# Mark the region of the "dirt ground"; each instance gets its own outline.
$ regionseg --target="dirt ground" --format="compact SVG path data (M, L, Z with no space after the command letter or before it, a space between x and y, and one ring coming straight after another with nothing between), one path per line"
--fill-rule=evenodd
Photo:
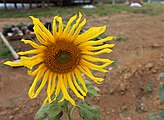
M103 56L110 58L116 61L114 65L109 66L109 72L105 74L95 73L96 76L100 76L105 78L104 83L100 85L96 85L101 91L101 97L96 97L90 100L92 104L96 104L100 106L103 118L103 120L148 120L148 114L153 112L157 113L160 109L164 109L164 105L160 104L158 95L159 91L158 91L160 82L164 82L163 78L159 79L159 73L164 71L164 22L161 20L164 19L164 14L157 16L151 16L140 14L121 13L123 14L112 15L103 17L95 16L86 16L88 21L87 26L98 26L107 25L106 35L112 35L117 37L121 36L127 39L121 42L117 41L113 41L116 45L113 50L113 53L109 55L105 54ZM28 76L25 68L13 68L0 64L0 120L32 120L36 112L42 104L42 94L37 97L39 98L30 101L27 92L32 82L32 78ZM2 27L7 24L13 24L23 22L31 23L30 19L22 18L0 18L0 30L2 30ZM74 114L74 120L81 120L78 115L76 111ZM42 18L42 21L48 21L53 20L46 18ZM20 43L14 45L21 50ZM1 60L1 64L2 62L5 60ZM65 120L65 117L62 118Z

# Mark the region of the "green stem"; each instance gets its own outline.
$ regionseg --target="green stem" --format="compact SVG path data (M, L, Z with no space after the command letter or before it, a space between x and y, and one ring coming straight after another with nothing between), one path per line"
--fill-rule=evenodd
M71 120L72 120L71 116L68 111L68 119Z
M66 111L68 116L68 120L72 120L71 115L69 111L68 105L67 104Z
M77 106L73 106L70 111L70 115L72 116L73 112L76 107Z

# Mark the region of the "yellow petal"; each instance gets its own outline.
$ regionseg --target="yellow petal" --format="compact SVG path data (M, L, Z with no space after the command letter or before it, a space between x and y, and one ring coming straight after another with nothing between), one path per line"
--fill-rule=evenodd
M32 70L28 70L28 74L32 76L34 76L41 70L46 67L44 63L40 65L39 66L39 67L32 72Z
M35 18L32 16L29 17L32 19L34 26L39 26L42 31L48 36L50 41L54 42L54 38L50 31L41 23L39 19Z
M32 61L31 64L32 65L29 65L30 63L26 65L26 64L23 65L30 69L34 69L32 68L38 64L42 63L42 62L45 60L41 58L37 58L37 59Z
M111 53L113 51L110 49L105 49L101 50L97 52L84 51L80 52L87 55L98 55L104 53Z
M47 96L43 102L42 106L43 106L47 103L48 99L48 98Z
M34 91L36 86L38 82L44 74L47 69L48 68L46 68L42 69L41 71L39 71L34 80L28 92L28 94L30 98L34 98Z
M114 62L108 59L98 58L87 55L82 55L81 57L84 59L94 62L112 62L110 63Z
M59 16L55 16L52 24L52 32L54 36L58 33L57 32L56 20L58 17Z
M40 54L35 55L31 57L22 56L21 58L24 58L28 61L32 61L37 59L38 58L43 58L44 57L44 53L40 53Z
M47 70L44 75L43 79L39 87L34 95L34 98L37 97L37 96L43 88L45 85L47 81L50 74L50 70Z
M45 45L49 44L47 43L52 41L49 40L49 37L38 27L40 26L34 26L34 28L33 28L38 41L42 44Z
M76 22L73 26L71 30L68 35L69 36L71 36L72 35L74 31L77 27L78 26L81 19L82 18L82 14L80 13L79 12L79 17L76 21Z
M71 25L77 17L77 15L73 15L75 16L71 17L66 26L63 33L65 35L67 35Z
M87 94L88 90L86 86L83 78L82 77L81 72L77 69L75 69L74 72L79 82L80 82L84 89Z
M93 80L95 80L93 81L99 84L101 84L101 82L105 79L101 78L94 77L88 68L84 66L80 67L82 66L78 66L79 70L81 71L87 76Z
M65 88L64 81L62 75L63 74L59 74L59 79L61 82L61 88L63 95L65 99L71 102L71 104L75 106L75 102L70 96L68 93L67 89Z
M104 32L106 28L106 26L102 26L104 27L95 27L91 28L84 33L78 36L77 41L76 39L75 44L78 44L92 39L95 38Z
M7 61L2 64L8 65L14 67L23 66L25 65L21 62L22 61L18 62Z
M48 86L47 92L50 92L50 93L48 93L49 95L47 96L47 98L44 100L44 105L48 101L49 103L52 103L54 100L56 100L57 96L54 96L54 98L52 98L52 94L53 94L56 86L56 77L57 77L57 74L56 73L51 72L50 76L49 76L49 79L52 82L50 83L52 85ZM49 87L51 86L50 91L49 91ZM52 74L52 75L51 75ZM48 83L49 84L49 83ZM51 99L52 98L52 99ZM53 99L53 100L52 100Z
M64 96L61 98L62 99L57 102L63 102L65 100Z
M55 72L52 77L52 81L51 92L50 90L51 94L52 95L55 89L56 85L56 80L57 74Z
M85 19L81 22L83 23L80 23L73 36L72 40L73 40L77 37L80 32L82 27L86 24L86 19Z
M37 55L32 57L27 57L23 56L21 57L21 61L24 65L26 67L30 69L31 69L36 65L44 61L43 57L42 56L43 54L38 55L40 54Z
M76 87L80 92L83 96L86 96L86 94L81 88L77 82L75 77L74 72L71 73L73 80L73 81Z
M57 17L57 19L56 19L59 23L59 27L58 32L60 36L63 30L62 19L61 17Z
M56 87L57 85L55 93L55 98L54 97L53 101L57 99L56 98L57 98L59 94L61 89L61 83L62 85L61 80L58 73L57 76L58 74L58 81Z
M85 50L100 50L106 48L111 48L115 46L115 44L107 44L99 46L92 47L94 46L89 46L85 47ZM83 48L84 48L84 47L83 46Z
M68 80L66 74L63 74L63 82L66 89L67 89L67 82Z
M106 72L108 71L101 68L104 68L104 65L101 66L95 65L86 61L83 59L81 60L81 64L89 68L89 69L96 70L102 72Z
M115 37L111 36L109 36L103 39L92 41L87 41L83 43L82 43L77 47L82 48L89 46L96 45L97 45L102 43L113 39Z
M30 40L26 40L22 39L21 41L25 43L26 44L30 44L33 48L37 48L37 49L41 47L36 43Z
M51 85L53 76L54 73L52 72L50 72L48 80L48 84L47 91L46 90L47 94L49 103L51 103L52 99L51 101L51 94L52 96L51 92L51 88L52 84Z
M76 89L73 83L72 84L71 74L69 73L68 72L67 77L69 85L72 90L76 95L78 97L82 99L83 101L84 99L85 98L81 95L79 93Z
M33 54L38 54L40 51L37 49L33 49L35 50L30 50L23 52L19 52L16 54L20 55Z

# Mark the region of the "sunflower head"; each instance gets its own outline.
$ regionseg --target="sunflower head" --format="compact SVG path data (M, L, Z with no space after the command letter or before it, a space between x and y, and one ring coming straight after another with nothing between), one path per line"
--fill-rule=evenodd
M78 98L84 100L84 97L88 91L83 78L82 75L83 74L98 84L102 82L104 78L100 78L93 76L91 70L94 70L102 72L108 72L104 68L111 64L113 61L106 59L97 57L95 56L99 55L103 53L108 53L112 52L111 48L115 45L113 44L106 44L102 45L101 43L111 40L114 37L110 36L99 40L92 40L104 32L107 26L99 27L93 27L84 32L85 33L80 34L82 27L86 24L86 19L82 20L82 16L80 12L78 17L78 14L70 18L65 28L63 28L62 18L58 16L55 16L52 25L52 31L50 31L42 24L38 18L30 17L32 19L34 26L34 30L37 40L36 42L31 40L20 40L26 44L30 44L33 48L32 50L17 53L22 56L20 58L20 62L14 62L8 61L3 64L14 66L24 66L29 69L28 73L35 78L30 88L28 93L30 98L35 98L40 92L47 83L47 91L46 89L47 96L44 101L44 103L49 102L55 101L61 92L62 94L62 98L60 102L66 99L75 105L75 101L71 97L68 91L68 88L72 90ZM41 82L40 86L36 89L37 82ZM32 54L32 57L28 57L27 54ZM101 62L101 65L96 65L97 62Z

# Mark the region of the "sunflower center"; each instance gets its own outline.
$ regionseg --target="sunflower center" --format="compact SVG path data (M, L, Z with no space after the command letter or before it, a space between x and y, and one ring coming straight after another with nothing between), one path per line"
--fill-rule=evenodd
M45 52L45 61L44 59L46 67L48 67L48 69L56 73L65 73L73 71L79 64L80 63L81 53L80 49L75 45L71 42L64 40L59 40L55 42L55 43L48 46L47 45L47 50Z
M62 51L58 52L56 56L59 63L66 63L70 61L71 59L71 58L70 54L66 51Z

